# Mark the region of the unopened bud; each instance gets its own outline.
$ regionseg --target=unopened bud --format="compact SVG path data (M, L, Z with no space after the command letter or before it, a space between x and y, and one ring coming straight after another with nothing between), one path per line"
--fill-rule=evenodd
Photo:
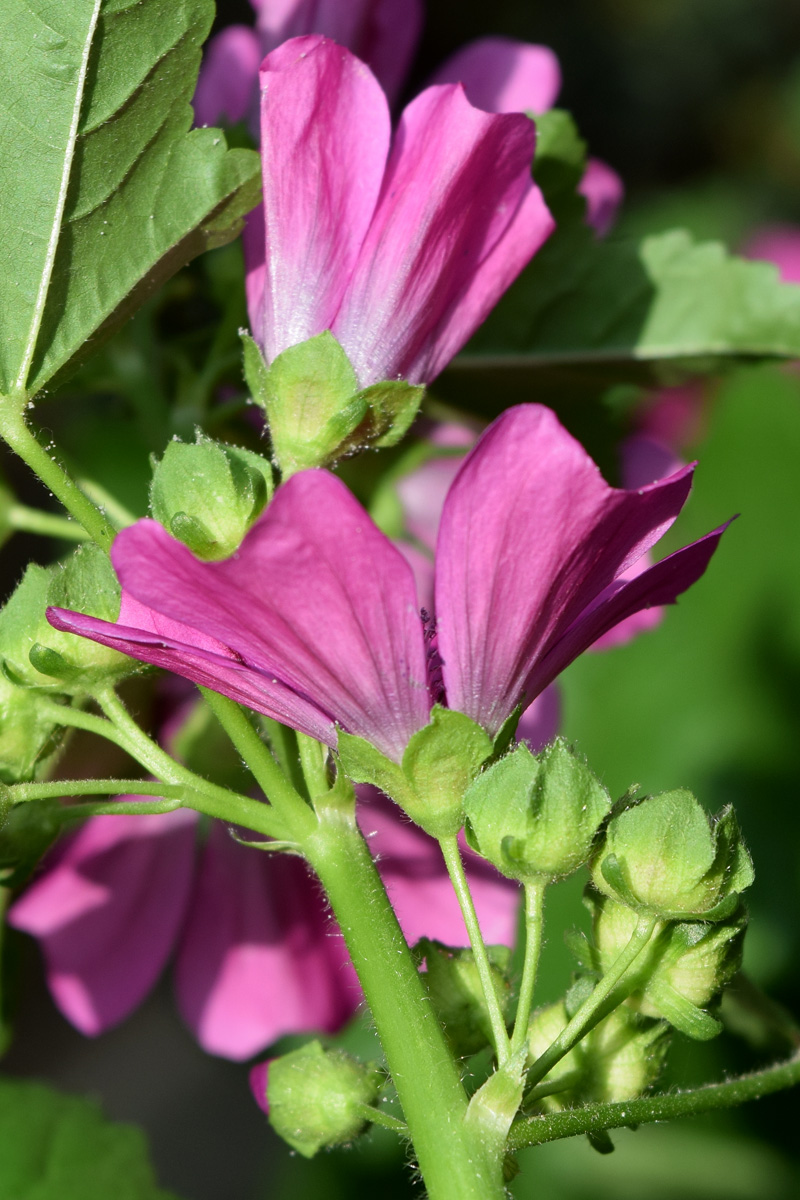
M250 527L264 509L272 492L272 476L270 464L259 455L244 449L216 442L199 434L195 444L171 441L155 468L150 493L151 509L155 518L198 557L207 560L217 560L230 556L238 547Z
M736 909L739 894L753 882L753 869L732 809L726 808L711 821L693 795L684 789L645 798L611 818L592 864L592 881L601 892L639 912L649 912L667 920L699 919L715 921L724 919Z
M492 1044L492 1026L473 952L466 948L452 948L424 937L417 943L416 953L425 959L426 969L423 977L434 1008L444 1029L445 1035L456 1057L468 1056ZM487 950L491 967L492 982L501 1012L505 1015L510 995L510 986L507 974L511 952L506 946L488 946Z
M376 1064L361 1064L341 1050L325 1050L319 1041L314 1041L293 1052L273 1060L267 1065L265 1097L270 1124L290 1146L306 1157L311 1157L323 1148L349 1143L364 1130L366 1123L363 1106L374 1104L384 1076Z
M525 880L536 876L551 879L568 875L588 860L597 830L612 806L606 790L584 761L574 754L563 739L558 739L535 756L523 743L475 778L465 797L466 833L470 845L509 878Z

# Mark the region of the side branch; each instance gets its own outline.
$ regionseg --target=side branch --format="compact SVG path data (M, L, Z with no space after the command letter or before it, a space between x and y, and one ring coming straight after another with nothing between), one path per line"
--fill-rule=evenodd
M790 1087L800 1083L800 1052L789 1060L723 1083L711 1084L687 1091L680 1091L624 1102L588 1105L568 1111L523 1119L511 1127L507 1147L513 1151L567 1137L639 1124L650 1123L732 1107Z

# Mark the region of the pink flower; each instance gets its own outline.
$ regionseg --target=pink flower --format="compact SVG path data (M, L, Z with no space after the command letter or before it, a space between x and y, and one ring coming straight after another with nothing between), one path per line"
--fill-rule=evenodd
M288 39L309 34L319 34L347 47L369 66L391 100L395 99L406 77L422 26L422 0L250 0L257 14L256 28L239 25L230 26L213 38L207 48L194 99L197 124L214 124L224 117L232 123L247 119L258 130L258 67L264 57Z
M778 268L782 282L800 284L800 227L788 224L775 224L761 227L753 232L742 251L744 256L751 259L762 259L774 263Z
M9 924L38 938L44 954L50 991L60 1012L85 1035L95 1036L123 1021L144 1000L172 957L176 958L175 983L179 1011L205 1050L234 1060L248 1059L287 1033L338 1032L361 1003L361 992L341 935L326 914L318 889L301 861L288 856L264 853L236 844L222 824L213 822L204 848L197 847L196 815L188 810L162 815L93 817L61 847L10 910ZM407 822L395 806L374 792L360 819L410 943L425 935L452 945L466 945L468 936L436 844ZM480 920L490 941L514 943L518 889L467 850L466 859Z
M393 141L388 103L372 73L351 53L320 36L293 39L269 55L260 68L264 220L250 219L245 240L248 302L252 332L269 362L287 348L330 329L348 353L362 387L381 379L402 377L414 383L432 380L460 348L553 229L553 222L530 175L536 135L532 123L521 115L492 115L471 107L457 84L427 89L404 110Z
M648 607L671 602L702 574L722 534L722 527L628 580L624 575L673 523L688 496L693 468L687 466L666 479L631 491L607 486L594 463L550 411L535 404L506 410L484 433L464 461L445 498L437 545L435 589L436 630L441 667L429 680L425 641L411 567L336 477L322 470L301 471L282 486L232 559L202 563L153 520L140 521L118 535L111 552L124 594L117 624L61 609L48 610L51 623L202 683L335 747L337 724L399 761L412 734L428 723L432 696L469 716L494 736L517 705L529 706L573 659L619 622Z

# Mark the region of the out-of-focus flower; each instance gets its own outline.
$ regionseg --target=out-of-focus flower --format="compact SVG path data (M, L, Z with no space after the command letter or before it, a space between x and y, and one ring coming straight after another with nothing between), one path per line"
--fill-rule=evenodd
M492 115L471 107L456 84L427 89L404 110L393 141L387 101L372 73L346 49L314 35L289 41L266 58L261 69L263 219L250 218L245 241L248 303L252 332L269 363L284 350L329 329L344 347L362 387L379 380L401 378L415 384L432 380L456 353L551 232L554 224L530 173L535 143L535 127L522 115Z
M800 284L800 227L787 224L774 224L760 227L746 241L741 253L747 258L767 260L775 264L778 268L782 282Z
M488 428L464 461L445 499L438 537L435 580L436 662L420 616L411 567L338 479L322 470L301 471L281 487L234 557L222 562L201 562L153 520L140 521L118 535L111 552L124 594L117 624L62 609L48 609L50 623L194 679L335 747L338 725L399 763L411 735L428 724L433 699L467 715L494 737L519 703L527 707L573 659L619 622L648 607L672 602L702 574L722 534L722 527L628 580L626 573L671 525L689 495L692 467L645 487L629 490L609 487L585 451L544 407L527 404L508 410Z
M259 15L255 29L235 25L221 32L209 44L194 100L197 122L211 125L223 118L233 123L246 119L256 137L259 133L258 108L258 62L284 40L301 35L322 34L350 49L371 68L392 103L396 99L408 70L422 24L422 4L415 0L293 0L251 0ZM430 84L462 83L471 104L488 112L541 114L553 107L561 86L561 72L557 57L548 47L504 37L485 37L461 47L434 72ZM602 237L611 228L624 192L622 180L610 166L591 157L579 189L587 202L586 220Z
M353 1014L363 998L343 940L325 911L318 890L303 863L291 856L261 853L236 843L222 824L213 822L205 846L197 846L197 816L188 810L162 815L111 815L91 818L54 856L10 910L9 924L36 937L43 951L51 994L63 1015L83 1033L94 1037L122 1021L144 1000L174 955L176 1000L183 1017L205 1050L237 1061L253 1056L287 1033L337 1032ZM369 788L369 801L359 809L361 823L410 944L424 935L454 946L467 944L467 933L437 845L405 819L397 807ZM465 849L466 865L482 927L490 941L513 944L518 906L518 889Z

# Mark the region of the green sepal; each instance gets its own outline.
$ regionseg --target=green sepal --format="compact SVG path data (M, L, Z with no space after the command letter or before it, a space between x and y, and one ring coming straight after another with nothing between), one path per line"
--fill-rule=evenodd
M361 1064L341 1050L325 1050L319 1041L312 1041L299 1049L270 1061L266 1096L269 1109L269 1121L275 1131L295 1150L305 1157L312 1158L320 1149L351 1143L366 1127L362 1105L373 1105L385 1076L376 1063Z
M683 1034L695 1040L711 1040L722 1031L722 1023L707 1012L699 1008L673 988L667 980L656 976L647 986L648 998L666 1020Z
M407 432L416 417L425 394L424 386L410 384L403 380L387 380L377 382L358 392L353 399L365 405L365 418L359 427L354 430L349 444L345 444L344 453L371 446L378 448L388 448L397 444Z
M561 737L535 756L524 743L486 769L473 783L465 799L468 841L475 850L490 861L507 877L522 880L538 877L552 879L566 876L587 861L598 829L612 806L608 793L583 760L576 756L565 741Z
M30 781L45 776L53 765L68 732L55 724L50 716L42 713L35 691L17 686L10 682L4 670L0 678L0 782L8 784Z
M338 733L337 752L342 769L347 776L355 783L367 783L377 787L403 808L409 790L406 778L400 765L389 759L364 739L339 729Z
M465 714L435 704L431 712L431 722L412 736L403 755L402 769L409 786L409 793L403 806L408 815L432 836L439 838L458 832L463 823L463 805L465 792L480 771L483 764L492 754L492 742L485 730Z
M196 443L170 442L161 459L155 466L150 492L150 506L154 517L197 556L205 560L219 560L229 556L237 549L248 530L264 509L272 493L273 486L271 466L265 459L249 450L217 442L198 432Z

